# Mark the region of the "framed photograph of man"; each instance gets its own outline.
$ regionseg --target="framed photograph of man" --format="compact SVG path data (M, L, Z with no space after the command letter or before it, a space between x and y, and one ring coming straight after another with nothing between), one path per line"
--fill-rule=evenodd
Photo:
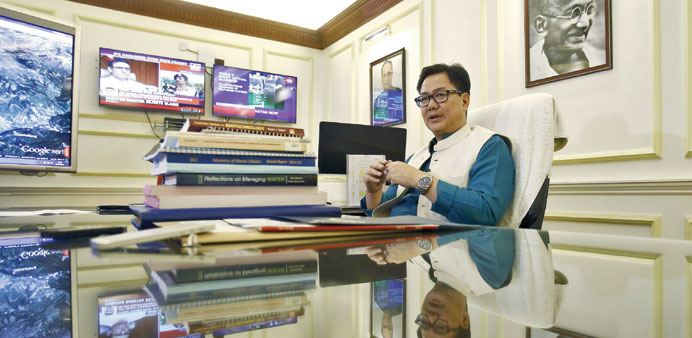
M403 48L370 63L370 82L371 104L371 125L376 126L386 126L400 124L405 122L405 50Z
M370 338L405 338L405 280L394 279L396 280L385 280L372 282L371 287L372 293L371 295Z
M537 85L612 68L611 13L611 0L525 0L525 46L526 88Z

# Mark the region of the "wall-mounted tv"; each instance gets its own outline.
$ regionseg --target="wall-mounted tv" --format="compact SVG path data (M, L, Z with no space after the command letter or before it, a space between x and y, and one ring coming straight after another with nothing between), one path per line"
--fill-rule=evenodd
M293 76L282 75L239 68L215 65L213 72L213 115L294 123L296 122L297 102L297 78Z
M99 95L99 104L105 106L166 111L175 111L185 113L203 114L205 105L205 63L104 48L100 48Z
M80 29L70 23L60 21L52 17L3 4L0 7L0 169L26 171L57 171L76 172L77 111L79 40Z

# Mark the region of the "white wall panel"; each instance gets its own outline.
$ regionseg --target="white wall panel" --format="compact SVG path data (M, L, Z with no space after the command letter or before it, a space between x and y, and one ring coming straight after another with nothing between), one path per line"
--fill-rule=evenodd
M555 268L565 274L569 280L569 284L561 311L558 316L556 326L562 328L598 337L661 337L661 287L660 262L656 257L641 258L603 253L579 252L553 249L553 257Z
M353 99L354 99L353 93L354 85L353 69L355 53L353 44L349 44L337 51L329 55L328 70L329 74L328 83L328 112L325 117L327 121L347 123L354 123L352 112L354 105Z

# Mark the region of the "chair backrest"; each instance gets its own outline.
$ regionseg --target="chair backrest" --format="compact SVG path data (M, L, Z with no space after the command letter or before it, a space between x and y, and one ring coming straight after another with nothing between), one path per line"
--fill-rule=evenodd
M553 153L566 145L567 139L559 112L552 95L541 93L520 96L475 109L468 112L468 123L472 125L478 125L494 131L510 139L512 146L512 153L515 163L515 191L510 205L498 225L517 228L524 227L540 229L542 222L546 204L550 172L552 165Z

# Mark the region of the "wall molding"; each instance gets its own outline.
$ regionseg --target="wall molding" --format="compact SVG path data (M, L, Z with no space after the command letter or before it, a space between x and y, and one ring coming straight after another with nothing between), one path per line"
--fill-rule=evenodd
M651 318L654 337L658 338L663 337L663 256L659 254L614 250L598 248L564 245L552 245L553 249L553 255L561 251L565 251L573 254L587 256L610 256L614 259L628 261L644 259L651 262L653 288L652 293L653 297L652 302L652 309Z
M587 213L562 212L546 211L544 221L563 222L596 223L618 225L625 225L649 227L651 232L651 237L658 238L662 237L662 216L658 215L619 214Z
M686 216L684 220L684 239L687 240L692 240L692 216Z
M690 57L692 57L690 53L690 47L692 44L692 25L690 21L692 8L692 0L687 0L683 2L683 10L684 44L684 71L683 75L684 79L684 93L687 98L685 102L686 120L686 135L685 140L686 150L685 157L688 158L692 157L692 98L689 94L690 89L692 89L692 77L690 74L692 64L690 64ZM688 335L692 338L692 332Z
M583 195L587 194L616 195L692 195L692 179L674 179L672 180L650 180L626 181L578 182L556 183L550 183L549 195Z
M685 318L689 318L692 314L692 257L686 257L685 272L685 284L686 288L685 309ZM686 336L689 338L692 338L692 323L688 320L685 325Z
M652 99L651 110L652 115L651 146L643 149L637 149L608 152L601 152L556 156L554 158L553 165L621 161L656 159L662 158L662 91L661 68L661 37L660 0L650 0L649 4L650 18L649 32L651 39L650 50L651 64L649 65L651 72L651 97Z

